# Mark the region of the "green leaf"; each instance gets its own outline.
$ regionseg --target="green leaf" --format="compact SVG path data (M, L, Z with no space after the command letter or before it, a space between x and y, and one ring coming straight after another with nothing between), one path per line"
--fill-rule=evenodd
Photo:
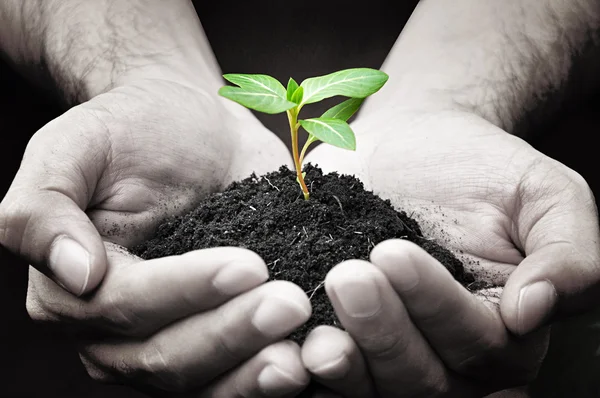
M278 80L270 76L262 74L226 74L222 76L230 82L244 88L271 93L280 97L286 99L286 90Z
M312 118L314 119L299 120L300 125L312 135L325 143L345 149L354 150L356 149L356 143L355 136L351 128L345 121L337 119L321 118Z
M351 98L331 108L322 115L321 118L329 118L338 119L346 121L358 110L364 101L364 98Z
M227 86L223 87L219 90L219 94L224 97L234 101L248 108L258 111L271 114L281 113L298 105L289 101L286 99L286 91L282 84L274 78L267 75L247 74L226 74L222 77L240 87Z
M296 104L271 94L262 92L258 92L237 87L226 86L219 89L219 94L224 97L234 101L248 108L261 112L269 114L275 114L284 112L297 106Z
M288 82L287 89L287 94L286 96L287 100L291 101L292 97L292 95L296 90L299 86L297 82L292 78L290 78Z
M306 79L300 84L304 89L304 96L301 105L317 102L323 99L339 95L354 98L364 98L378 91L388 80L388 75L378 70L367 68L354 68L336 72L323 76Z
M291 100L293 102L297 104L300 104L301 100L302 102L303 94L303 87L298 87L292 95Z

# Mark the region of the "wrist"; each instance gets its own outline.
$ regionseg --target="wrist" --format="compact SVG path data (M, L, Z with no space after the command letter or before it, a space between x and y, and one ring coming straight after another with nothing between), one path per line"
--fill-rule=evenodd
M215 91L218 87L218 68L191 1L165 2L161 0L117 2L98 1L92 2L71 1L71 6L64 5L55 12L76 14L62 18L52 17L47 30L48 38L58 38L52 41L47 38L47 57L51 73L69 103L80 102L119 86L143 79L154 79L174 81L184 85L197 85L208 88L213 82ZM97 15L103 15L103 20L99 21ZM78 32L83 25L86 30Z
M122 2L107 0L86 1L80 0L53 0L23 4L12 0L7 0L0 8L0 22L10 21L10 26L0 27L0 33L8 33L2 43L4 51L12 61L20 67L30 66L37 78L59 93L67 105L73 105L87 100L110 89L142 79L157 79L174 81L186 85L214 86L215 91L220 83L219 69L198 19L191 1L165 2L161 0L133 0Z
M594 57L595 37L600 27L600 8L595 0L576 0L567 4L556 4L548 0L532 2L512 0L500 4L490 1L459 0L450 3L439 0L421 1L382 67L391 77L384 90L388 90L387 101L397 101L400 108L428 107L432 103L443 108L460 109L474 113L511 133L519 133L546 120L577 94L578 101L599 79L591 73L581 73L581 68L590 65L590 57ZM377 95L376 102L382 104L382 95Z
M74 57L68 54L61 58L61 51L45 52L44 59L44 66L56 92L68 106L76 105L120 86L133 85L139 82L157 80L175 83L192 88L208 92L218 90L217 78L213 75L202 71L200 67L193 69L198 64L190 54L175 54L167 60L159 60L141 55L131 56L122 55L117 58L105 58L101 55L84 55L80 53Z

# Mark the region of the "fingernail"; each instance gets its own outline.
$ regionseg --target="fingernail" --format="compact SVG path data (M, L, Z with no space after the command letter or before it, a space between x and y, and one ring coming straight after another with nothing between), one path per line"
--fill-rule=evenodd
M324 379L333 380L341 379L349 372L350 368L350 362L348 358L345 354L343 354L332 360L328 361L312 370L311 368L311 372L320 377Z
M380 310L382 305L378 287L372 275L363 273L345 276L343 280L339 281L333 286L333 290L342 307L343 311L349 316L355 318L365 318L373 316Z
M52 245L49 256L49 262L48 266L60 284L69 291L79 296L86 290L90 274L90 255L79 243L68 237L63 236L56 239Z
M300 326L308 320L310 316L310 311L306 309L298 303L296 303L285 298L275 297L263 299L253 316L252 321L253 325L263 334L270 337L282 337L288 334Z
M236 261L226 266L216 274L213 280L213 285L217 290L223 294L230 296L236 295L251 289L266 281L269 275L266 267L258 267L254 264L246 263L242 261Z
M282 370L278 367L274 365L267 365L260 373L257 380L260 389L266 396L277 397L287 395L302 388L305 383L299 380L297 380L290 374Z
M557 301L557 294L553 285L547 281L539 281L526 286L520 290L517 311L517 330L518 334L523 335L533 330L542 324L549 316Z

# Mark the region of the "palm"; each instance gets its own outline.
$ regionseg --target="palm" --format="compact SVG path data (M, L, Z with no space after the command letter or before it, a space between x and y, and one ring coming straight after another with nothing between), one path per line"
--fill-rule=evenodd
M544 208L532 208L522 200L552 201L555 194L567 184L568 169L538 152L519 138L512 136L483 120L470 115L455 113L437 116L434 120L412 123L405 132L399 133L390 127L389 131L365 132L365 140L361 139L363 120L357 122L357 152L353 153L321 145L312 153L308 161L322 165L328 170L357 174L369 188L419 220L425 233L439 240L446 246L465 258L467 266L480 277L495 284L502 284L523 258L523 253L535 219ZM553 186L545 180L551 175L560 178ZM523 212L524 205L528 212Z
M221 189L234 180L248 176L253 171L259 173L272 170L289 161L288 152L280 141L244 111L228 112L216 96L172 83L155 81L117 89L97 97L76 109L76 117L89 118L93 115L95 129L88 131L99 155L94 165L99 170L97 183L89 199L88 215L106 238L127 245L139 240L165 215L181 212L208 193ZM90 165L89 159L81 159L82 164Z

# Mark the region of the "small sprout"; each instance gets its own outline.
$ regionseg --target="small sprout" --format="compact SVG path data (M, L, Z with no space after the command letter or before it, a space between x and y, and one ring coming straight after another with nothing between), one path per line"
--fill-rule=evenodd
M361 106L365 98L377 92L388 80L388 75L378 70L367 68L354 68L339 71L327 75L306 79L300 85L291 77L286 88L274 77L260 74L224 74L224 78L235 86L222 86L218 94L250 109L268 114L287 113L291 136L292 152L297 178L305 199L309 200L309 193L302 170L302 166L308 147L318 140L345 149L356 150L356 141L354 133L347 122ZM325 112L321 117L301 120L297 118L304 105L315 103L334 96L340 96L349 98ZM299 150L298 133L301 127L309 133L303 149Z

